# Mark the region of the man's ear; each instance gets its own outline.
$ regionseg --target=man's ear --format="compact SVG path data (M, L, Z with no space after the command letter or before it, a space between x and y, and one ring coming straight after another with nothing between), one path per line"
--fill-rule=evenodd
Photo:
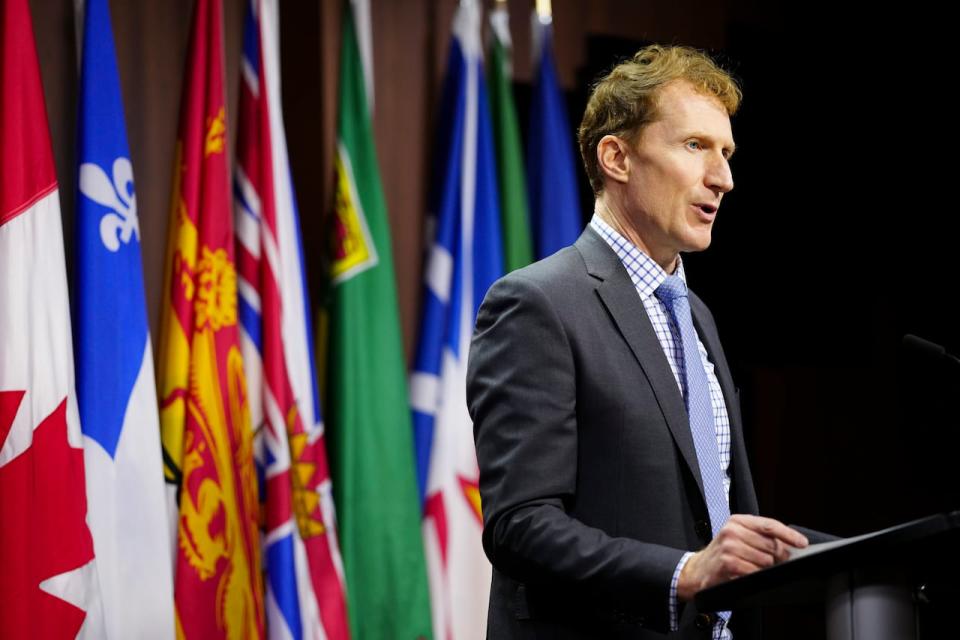
M627 183L630 169L630 161L627 143L619 137L612 135L605 135L599 142L597 146L597 159L600 170L610 179L620 183Z

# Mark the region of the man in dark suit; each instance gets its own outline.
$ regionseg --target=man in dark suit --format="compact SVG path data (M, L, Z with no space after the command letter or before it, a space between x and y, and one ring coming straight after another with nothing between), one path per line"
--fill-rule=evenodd
M651 46L617 67L594 88L579 131L581 153L596 196L595 216L575 245L502 279L491 287L479 312L469 359L467 390L477 448L484 521L483 543L494 568L488 623L489 638L655 638L673 631L678 638L756 638L755 616L742 612L698 613L690 601L698 590L786 559L789 547L808 544L801 534L772 519L760 518L743 438L738 398L711 313L686 286L680 252L706 250L722 196L734 187L729 162L735 148L729 119L739 106L740 92L734 81L703 54L688 48Z

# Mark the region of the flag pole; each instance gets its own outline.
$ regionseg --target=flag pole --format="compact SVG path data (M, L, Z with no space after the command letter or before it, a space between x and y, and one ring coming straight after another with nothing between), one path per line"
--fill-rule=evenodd
M552 22L552 11L551 0L536 0L535 5L537 15L541 23L548 24Z

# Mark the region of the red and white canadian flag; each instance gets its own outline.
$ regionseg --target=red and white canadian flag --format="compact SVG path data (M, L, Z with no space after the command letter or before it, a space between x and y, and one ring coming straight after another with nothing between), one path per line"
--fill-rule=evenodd
M82 442L75 395L71 330L58 190L28 0L0 0L0 636L5 639L95 637L102 635L102 619L92 540L86 521L86 502Z

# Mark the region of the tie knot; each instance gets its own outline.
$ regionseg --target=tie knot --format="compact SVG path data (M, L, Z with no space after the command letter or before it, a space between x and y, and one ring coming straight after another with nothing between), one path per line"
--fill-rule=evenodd
M656 289L655 294L663 303L672 305L673 301L679 298L683 298L687 297L687 288L684 282L679 276L673 275L669 275Z

